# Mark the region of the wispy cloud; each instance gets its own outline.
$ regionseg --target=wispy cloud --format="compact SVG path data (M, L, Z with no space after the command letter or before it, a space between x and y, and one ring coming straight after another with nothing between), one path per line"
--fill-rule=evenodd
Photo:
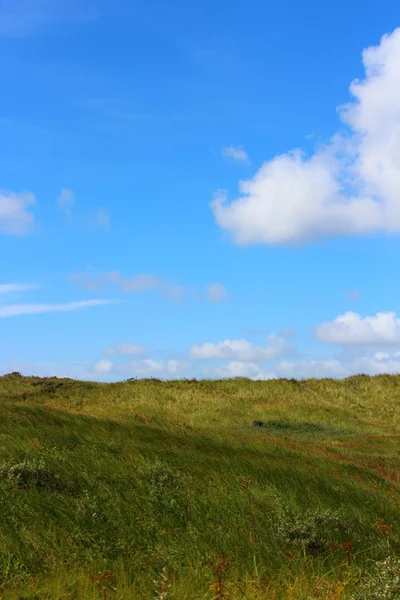
M124 356L142 354L146 352L146 348L145 347L130 343L125 343L123 342L111 347L107 347L104 349L104 353L109 356L115 355Z
M247 153L244 149L239 147L230 146L222 149L221 152L224 157L228 159L232 160L236 162L247 163L249 162L249 157Z
M29 192L16 193L12 192L0 191L0 232L6 233L12 235L23 235L29 232L32 226L34 219L33 215L30 211L31 207L35 204L35 198L33 194Z
M125 292L137 292L160 288L164 282L162 278L149 274L140 274L128 277L123 277L119 272L113 271L95 274L94 272L81 271L70 276L69 281L87 290L96 291L105 289L112 286L116 286Z
M146 121L151 121L161 117L151 113L143 113L132 111L132 101L127 98L100 98L84 98L76 102L76 106L89 110L94 111L111 119L119 120L132 123Z
M153 290L159 291L164 297L169 299L178 304L182 303L187 298L193 298L202 299L212 303L222 302L227 299L227 292L223 285L218 283L207 285L204 293L199 291L193 286L186 286L172 282L163 277L158 276L151 274L139 274L131 276L123 276L119 272L115 271L97 273L91 270L77 272L69 277L70 282L84 289L94 291L99 291L115 287L127 293L135 293Z
M85 308L109 304L115 302L115 300L97 299L91 299L93 300L88 300L73 302L62 304L18 304L0 305L0 318L12 317L29 314L37 314L59 312L68 312L80 310Z
M108 211L104 209L98 209L95 213L92 220L94 228L95 227L96 227L104 229L108 231L110 228L111 220L110 215Z
M0 294L11 293L15 293L29 291L39 288L37 287L40 287L34 284L17 284L13 283L11 284L0 284Z
M56 200L56 205L61 212L67 217L67 223L70 225L76 225L91 228L101 228L106 230L110 230L110 214L105 208L98 208L91 212L86 213L75 209L77 202L77 196L75 192L67 188L63 188L60 194Z
M79 0L3 0L0 4L0 36L15 37L21 37L38 34L53 24L58 23L69 23L90 21L98 17L98 11L92 6L86 2Z
M359 302L360 298L360 294L359 290L355 289L356 290L350 290L345 292L346 295L349 301L350 300L352 302Z

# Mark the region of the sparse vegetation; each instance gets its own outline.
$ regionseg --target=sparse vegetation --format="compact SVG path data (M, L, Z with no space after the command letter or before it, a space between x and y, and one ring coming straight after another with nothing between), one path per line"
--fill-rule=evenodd
M183 381L133 380L116 384L100 384L53 378L41 379L13 373L0 378L0 597L11 600L100 599L238 599L311 600L334 599L374 600L400 598L399 577L400 537L399 510L400 496L400 376L358 376L346 380L272 381L229 380L221 381Z

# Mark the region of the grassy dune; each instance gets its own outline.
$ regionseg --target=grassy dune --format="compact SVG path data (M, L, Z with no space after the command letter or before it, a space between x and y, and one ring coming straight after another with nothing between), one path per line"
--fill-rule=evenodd
M177 381L137 380L114 384L100 384L61 379L42 379L14 374L0 377L0 597L7 599L210 599L279 599L400 598L400 585L396 588L396 557L400 556L400 376L357 376L345 380L209 381ZM251 427L253 420L264 421L264 427ZM390 560L378 573L379 561Z

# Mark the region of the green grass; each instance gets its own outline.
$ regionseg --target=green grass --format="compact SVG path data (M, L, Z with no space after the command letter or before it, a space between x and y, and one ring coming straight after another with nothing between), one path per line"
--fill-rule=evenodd
M346 380L208 381L178 381L136 380L114 384L104 384L8 375L0 378L0 597L7 599L206 599L329 599L350 598L379 561L400 555L399 503L400 499L400 376L357 376ZM263 420L264 427L251 427L253 420Z

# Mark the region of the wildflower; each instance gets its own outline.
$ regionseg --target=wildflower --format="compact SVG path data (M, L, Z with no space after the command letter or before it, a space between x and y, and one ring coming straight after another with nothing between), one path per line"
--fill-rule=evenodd
M374 528L378 531L386 536L387 536L392 532L393 526L393 525L386 524L382 518L379 518L378 521L373 527Z

